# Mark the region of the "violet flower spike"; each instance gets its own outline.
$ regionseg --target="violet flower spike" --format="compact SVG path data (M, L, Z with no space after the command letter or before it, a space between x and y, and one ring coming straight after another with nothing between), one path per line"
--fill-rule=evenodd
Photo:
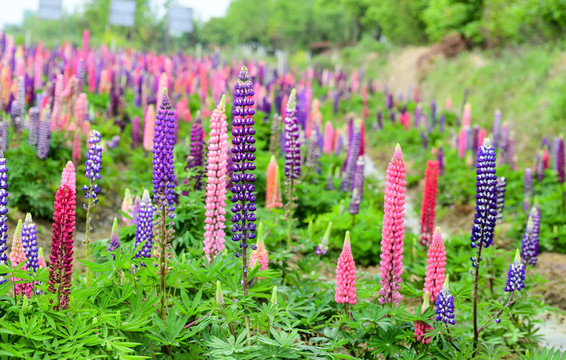
M506 293L507 292L521 291L525 286L524 279L525 281L525 264L523 263L519 254L519 250L517 248L515 258L512 264L510 265L508 273L508 277L505 289Z

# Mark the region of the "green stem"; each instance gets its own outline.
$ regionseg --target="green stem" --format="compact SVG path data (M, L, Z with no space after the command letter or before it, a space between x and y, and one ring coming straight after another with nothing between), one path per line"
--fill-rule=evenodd
M475 355L478 345L479 336L478 325L478 312L479 290L479 274L481 258L481 254L483 246L481 239L478 243L478 249L475 273L474 278L474 287L473 310L473 317L474 333L473 352Z
M245 325L247 333L246 338L247 336L247 342L248 346L252 346L251 339L250 323L248 315L245 315Z
M90 237L90 224L91 218L90 216L93 205L93 193L94 193L93 189L94 185L91 178L90 184L89 195L87 207L86 223L85 236L85 253L86 251L85 257L87 261L91 261ZM92 275L88 266L86 268L86 281L87 287L91 288L92 280Z
M166 295L165 286L166 264L165 256L167 241L167 235L166 218L167 220L166 208L163 203L161 206L160 222L159 226L160 226L160 265L159 273L160 277L161 306L160 311L161 318L165 321L165 312L167 300Z
M289 197L288 202L289 200L288 213L288 228L287 245L287 249L290 250L291 246L292 225L293 219L293 209L294 205L293 201L294 191L294 180L292 177L290 180L289 193Z

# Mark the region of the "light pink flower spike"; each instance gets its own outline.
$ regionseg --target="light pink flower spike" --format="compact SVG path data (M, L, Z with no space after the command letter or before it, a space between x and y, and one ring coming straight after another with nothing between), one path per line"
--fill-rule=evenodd
M399 291L401 287L403 267L402 261L403 259L405 201L406 183L405 179L406 171L401 149L397 143L394 155L387 169L384 208L384 215L381 245L381 259L380 263L381 285L379 300L380 304L391 303L396 303L400 301L402 297Z
M324 153L327 154L331 154L334 149L334 139L335 133L332 125L330 122L326 122L324 132Z
M143 146L145 150L150 151L153 149L154 128L155 124L155 109L153 105L150 105L147 109L145 113L144 123L143 142Z
M252 269L257 262L260 266L260 270L268 270L269 261L268 254L265 246L263 232L263 225L260 223L257 235L258 235L258 239L256 245L256 250L253 251L250 257L249 266ZM258 277L258 279L263 279L265 278Z
M434 303L443 286L445 279L446 253L445 247L442 238L440 228L436 228L436 230L431 244L428 250L428 254L424 289L425 295L428 291L430 303Z
M224 250L225 234L225 228L227 173L227 158L228 136L227 131L228 127L226 119L225 108L225 98L223 96L218 105L211 115L208 148L207 178L206 193L205 216L204 251L209 262L212 262L217 255Z
M335 301L338 303L347 303L353 305L357 303L356 296L357 298L356 289L356 271L355 264L351 250L349 231L346 235L342 252L338 260L336 272L336 288Z
M75 168L72 162L68 161L62 173L61 185L68 185L76 194L76 173Z

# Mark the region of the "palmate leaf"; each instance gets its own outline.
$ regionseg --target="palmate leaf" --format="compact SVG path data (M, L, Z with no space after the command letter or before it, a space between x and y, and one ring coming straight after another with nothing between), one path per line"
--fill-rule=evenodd
M253 345L249 347L246 343L246 332L244 329L237 338L233 336L228 337L226 340L213 336L210 339L207 344L213 349L207 354L216 359L251 359L258 356L256 352L260 347Z
M535 350L531 353L527 352L527 355L522 356L522 360L566 360L566 352L561 352L560 350L553 347L549 349L546 347L538 350Z
M398 353L404 350L404 346L397 343L399 341L399 337L402 336L401 331L398 329L393 328L383 333L378 337L368 342L368 346L375 349L372 352L373 355L382 354L387 357L388 356L393 356Z

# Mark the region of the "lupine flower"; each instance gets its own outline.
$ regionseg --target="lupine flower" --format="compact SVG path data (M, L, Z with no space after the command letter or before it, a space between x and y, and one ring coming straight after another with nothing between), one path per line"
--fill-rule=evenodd
M523 237L522 242L521 256L525 264L536 266L538 258L539 246L540 218L540 214L539 210L535 207L533 207L530 212L528 216L526 229Z
M296 115L296 92L293 88L287 102L286 115L284 120L285 148L285 177L288 179L299 179L301 172L300 149L298 121Z
M8 208L7 206L8 202L8 193L7 189L8 185L8 168L6 164L6 160L2 152L0 152L0 264L7 265L8 261L7 252L8 224L8 216L7 218ZM7 280L3 277L7 274L0 274L0 284L2 284Z
M23 248L27 261L26 266L26 270L32 274L35 275L40 266L38 253L37 232L36 225L33 223L32 218L30 213L27 213L25 220L22 226L21 233L21 239ZM26 284L24 285L28 285L28 292L30 296L33 291L34 283Z
M74 193L67 184L60 186L56 194L54 206L52 242L52 249L50 257L49 284L48 291L56 294L57 298L56 309L67 309L69 305L69 297L72 277L73 257L73 236L75 228L75 204Z
M150 258L151 256L153 233L153 224L154 208L148 191L145 189L139 206L139 210L137 214L135 241L134 248L138 249L135 255L135 258Z
M558 144L557 157L556 161L557 167L557 178L559 183L563 184L565 181L565 156L564 141L563 137L560 137Z
M168 215L171 219L174 217L175 191L175 185L173 148L175 143L174 136L174 116L169 99L167 89L164 87L160 107L156 117L153 142L153 187L154 199L156 206L161 207L167 206Z
M118 229L118 223L117 218L114 218L113 226L112 227L111 234L109 242L108 252L111 252L116 250L120 247L120 243ZM115 255L113 253L112 255L113 259L115 259Z
M495 150L491 144L490 140L486 138L477 153L476 170L477 178L476 187L477 191L476 200L476 211L474 223L472 230L471 241L472 248L479 247L489 247L493 240L495 224L497 213L497 191L496 187L497 183L496 170L496 155Z
M320 155L321 155L317 137L318 135L318 129L313 129L310 139L308 140L307 157L306 161L305 166L315 171L320 174L321 166L319 161Z
M255 131L253 127L255 123L253 119L254 112L254 88L246 67L242 67L234 88L234 94L232 142L233 163L232 167L233 173L231 178L233 195L231 199L233 203L232 209L233 215L231 220L233 224L232 230L233 234L232 240L239 242L243 257L244 294L247 294L247 264L246 253L248 245L247 240L253 240L256 236L255 232L256 228L255 204L256 198L254 193L255 189L254 183L256 179L255 175L247 171L255 171Z
M76 174L74 166L72 162L68 161L65 168L64 168L62 173L61 184L59 185L68 185L71 190L76 193Z
M37 146L39 135L39 110L37 107L33 107L29 109L29 124L28 143L34 146Z
M325 190L329 190L330 191L334 190L334 183L332 171L332 167L329 167L328 169L326 181L325 188Z
M153 144L155 128L155 109L153 105L149 105L145 112L144 120L143 137L143 148L148 151L151 151L153 148Z
M51 133L50 126L49 118L50 110L49 105L43 110L43 115L41 120L39 124L39 132L37 148L37 152L36 154L38 158L43 160L47 158L49 152L50 144L50 131Z
M352 187L355 169L356 167L356 162L360 154L361 147L362 133L354 128L353 130L354 134L353 134L351 143L349 145L348 154L346 160L345 168L342 181L340 185L340 190L346 192L352 191Z
M427 332L433 328L432 326L423 321L415 321L415 330L414 334L417 341L419 341L423 344L430 344L431 339L425 336L426 332ZM423 304L421 312L423 313L427 310L430 305L429 295L428 291L425 291Z
M283 207L282 206L281 189L279 171L278 165L274 155L272 155L267 169L266 199L266 209L277 208Z
M507 292L521 291L525 286L524 279L525 281L525 271L526 273L525 265L522 261L518 250L517 248L515 258L512 264L510 265L508 273L508 277L505 289L506 293Z
M82 148L81 133L79 128L77 128L74 135L73 139L72 152L72 159L74 163L78 165L80 163L82 155Z
M436 306L436 315L437 313L436 321L441 321L447 324L455 325L454 303L454 299L449 290L449 276L447 273L443 288L438 295L435 302Z
M538 182L542 182L544 179L544 169L545 171L543 160L543 155L540 153L536 155L536 164L535 166L536 178Z
M258 228L256 248L253 251L250 256L249 267L253 268L256 263L258 263L261 270L267 270L269 262L268 255L264 242L263 235L263 225L264 224L260 223ZM262 279L261 277L257 279Z
M318 244L315 250L315 254L320 256L321 255L325 255L328 253L329 247L328 245L331 231L332 227L332 222L329 222L329 223L325 232L322 240L320 244Z
M210 123L210 135L208 145L207 175L205 215L204 251L210 263L219 254L224 250L225 234L226 195L227 167L227 154L228 142L227 125L225 110L225 97L223 96L211 116Z
M530 200L533 196L533 188L532 169L530 168L526 168L524 172L524 192L523 209L526 213L529 210L530 206Z
M471 105L467 103L464 106L462 117L462 126L465 127L470 127L471 119L471 110L472 112Z
M216 286L216 291L215 300L218 306L224 306L225 303L223 295L220 281L217 281Z
M58 74L55 83L55 89L53 105L53 109L51 114L50 125L50 130L53 131L59 127L61 123L61 116L63 96L64 86L64 78L63 74Z
M438 161L429 161L427 163L427 167L425 173L425 181L421 211L421 223L420 244L423 246L429 246L433 238L435 219L435 213L437 192L438 172Z
M357 297L356 290L356 269L351 249L349 232L346 232L343 249L337 263L336 276L335 301L338 303L347 303L354 306L357 302L356 297Z
M138 147L140 139L140 121L139 116L135 115L132 121L132 144L131 144L134 149Z
M353 177L352 190L352 195L349 208L349 213L353 215L358 214L360 205L362 201L363 195L363 189L365 180L364 167L365 169L364 157L359 155L356 165Z
M445 279L446 253L445 247L442 238L440 228L436 228L433 240L428 250L426 272L424 288L424 291L429 294L430 299L428 300L434 301L441 290Z
M3 121L1 122L0 123L0 151L6 151L8 147L8 123L7 121Z
M185 168L185 172L189 169L193 169L199 171L195 177L195 189L200 191L201 187L201 175L203 164L203 128L200 113L199 111L191 128L190 143L190 153Z
M382 232L380 269L381 285L379 301L381 304L390 303L396 303L400 301L402 297L399 291L401 287L403 267L402 262L403 256L404 230L405 197L406 187L405 175L406 173L405 166L400 145L397 143L394 155L387 169L384 208L384 216Z
M101 178L100 172L102 167L102 148L100 145L101 134L96 130L92 130L88 142L90 147L89 148L86 155L85 170L85 175L88 180L90 180L90 185L84 185L83 189L86 199L92 198L95 205L98 201L97 196L100 191L100 187L95 182Z
M124 222L126 226L130 226L132 224L133 210L133 199L129 188L127 188L126 187L124 196L121 207L122 212L123 212L131 217L129 219L125 216L122 217L122 221Z
M14 269L18 267L22 263L26 260L26 258L22 242L22 223L21 218L18 222L13 238L10 255L10 260ZM16 296L21 294L27 296L28 298L31 296L32 290L31 284L23 283L25 284L15 284L15 294ZM23 279L18 278L14 278L13 281L22 281Z
M281 140L281 135L282 119L279 111L272 116L271 126L270 147L270 153L275 156L279 151Z
M444 175L445 168L444 159L444 155L443 146L440 146L437 153L438 169L439 175L442 176Z
M331 123L330 122L326 122L325 126L324 135L324 153L327 154L331 154L333 150L334 142L334 129Z
M137 219L140 207L140 204L141 200L139 195L136 195L136 197L134 199L132 207L132 225L137 225Z
M278 300L277 295L278 297L278 291L277 286L274 286L272 292L271 300L270 302L272 306L277 306L278 304Z
M548 149L544 149L543 154L543 167L545 170L549 168L549 164L550 158L549 154Z
M504 208L505 202L506 182L506 178L504 177L499 177L501 178L497 178L496 191L497 215L497 219L500 224L502 221L502 216Z

